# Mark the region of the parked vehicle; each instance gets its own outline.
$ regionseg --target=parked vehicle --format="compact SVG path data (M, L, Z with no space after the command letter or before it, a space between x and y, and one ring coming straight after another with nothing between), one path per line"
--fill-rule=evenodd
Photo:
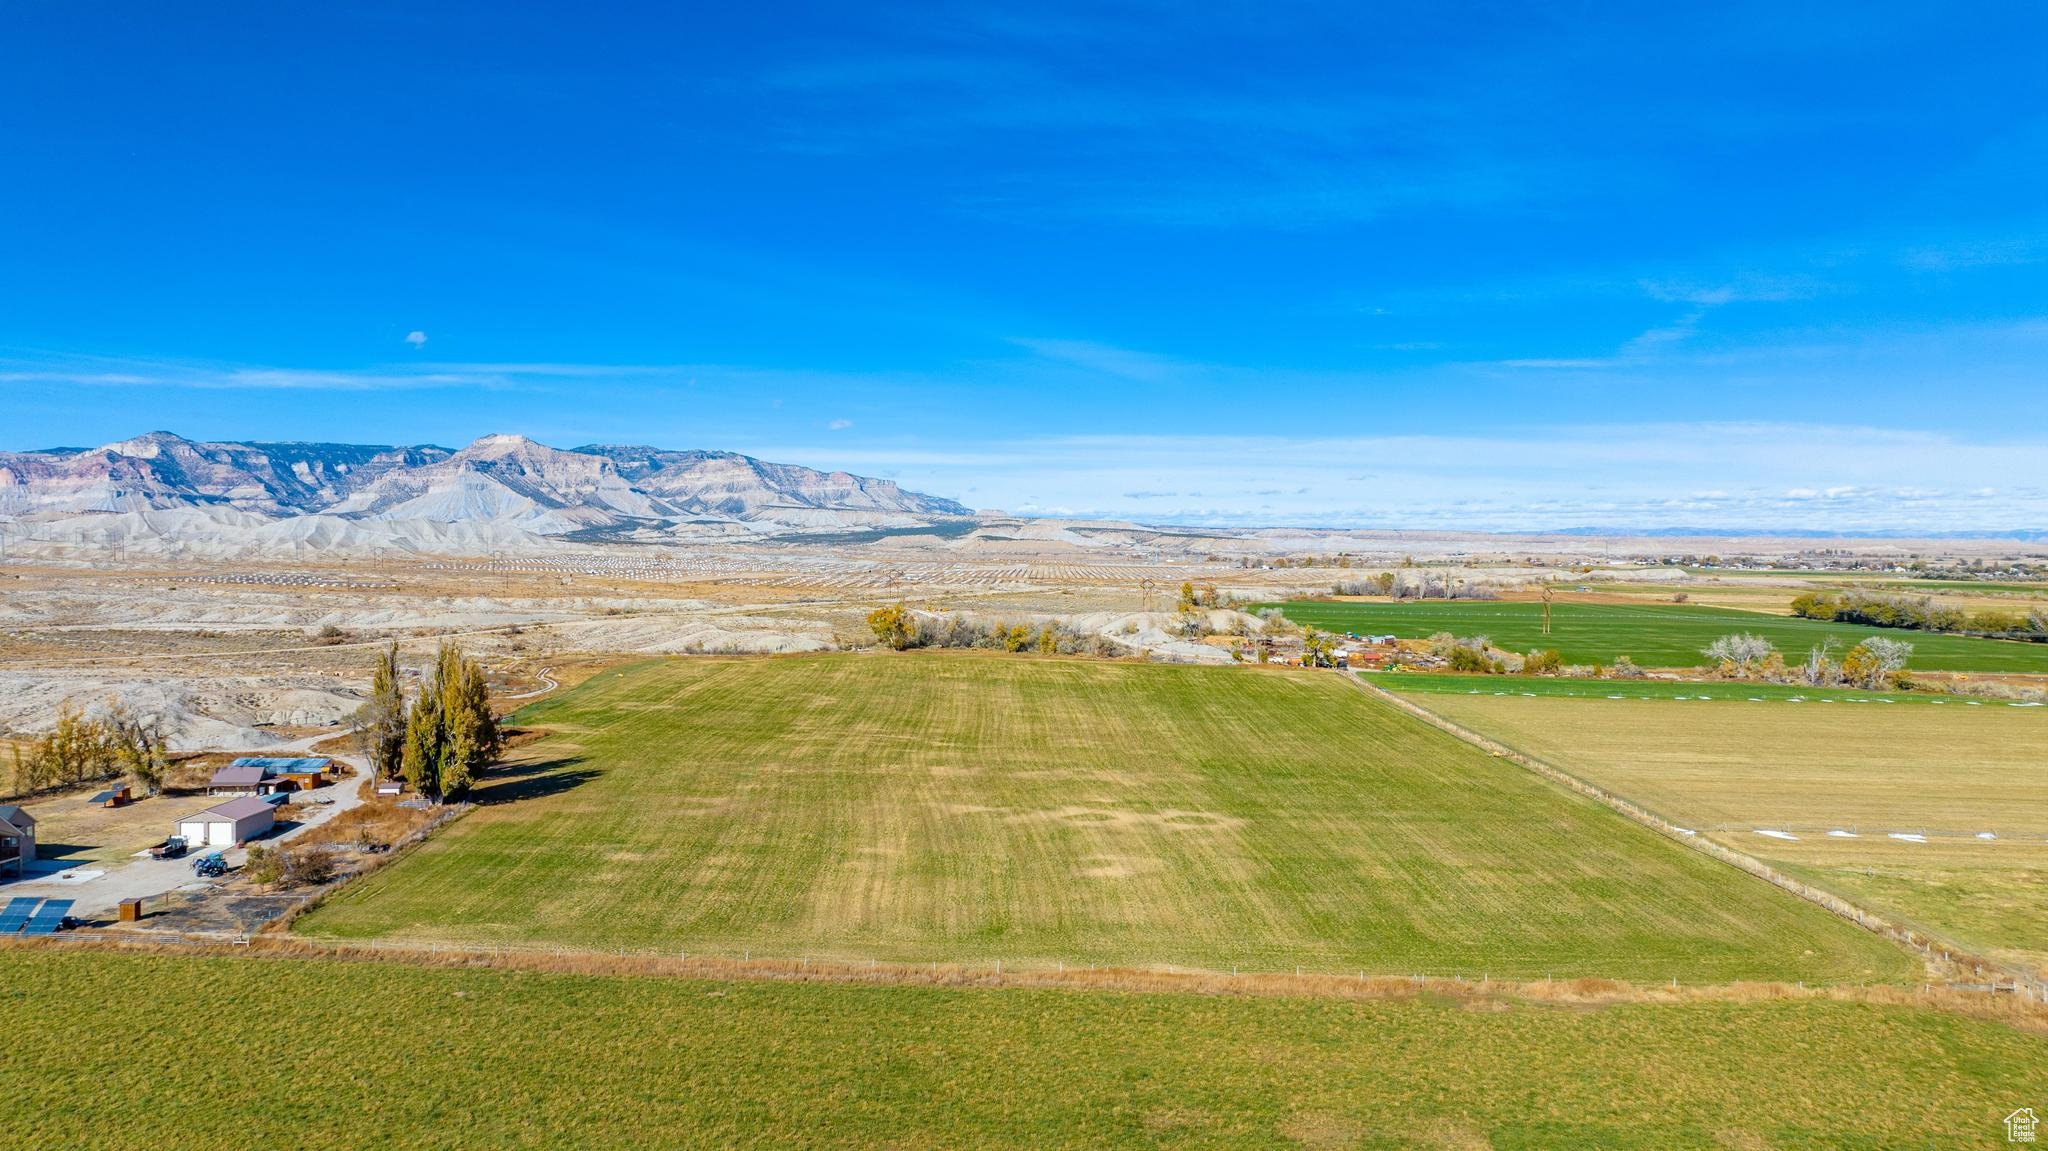
M177 858L186 854L188 847L186 840L181 836L171 836L162 844L149 850L150 858L159 860Z
M224 852L214 852L199 857L192 862L195 875L202 878L214 878L224 876L228 870Z

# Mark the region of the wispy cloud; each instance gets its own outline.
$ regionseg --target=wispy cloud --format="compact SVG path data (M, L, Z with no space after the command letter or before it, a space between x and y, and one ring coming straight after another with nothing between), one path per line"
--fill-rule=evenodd
M1921 271L1942 272L2034 264L2048 258L2048 237L2025 236L1996 238L1912 247L1903 254L1900 261L1906 267Z
M0 382L88 387L268 391L355 391L449 389L529 390L546 386L549 381L660 376L687 378L694 366L618 365L543 363L429 363L378 365L355 369L335 369L61 355L0 358Z
M850 470L896 465L906 486L945 493L974 485L978 501L1022 514L1121 517L1153 522L1530 530L1696 527L1720 530L1923 531L2039 529L2048 524L2048 439L1987 440L1856 426L1785 423L1688 423L1549 427L1508 436L1394 435L1320 439L1236 436L1078 436L1004 442L979 452L927 453L878 446L858 449L787 445L762 449L767 454L818 458ZM1956 486L1940 491L1899 486L1898 474L1942 474Z

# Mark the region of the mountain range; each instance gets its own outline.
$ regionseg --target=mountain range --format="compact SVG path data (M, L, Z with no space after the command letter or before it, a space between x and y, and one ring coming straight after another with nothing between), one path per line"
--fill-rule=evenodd
M643 446L591 445L563 451L517 435L488 435L464 447L193 441L165 431L101 446L0 453L0 516L38 526L48 540L98 530L111 540L177 536L187 541L222 532L321 543L508 543L550 538L591 540L913 527L972 513L952 500L902 490L892 481L759 460L732 452L666 450Z

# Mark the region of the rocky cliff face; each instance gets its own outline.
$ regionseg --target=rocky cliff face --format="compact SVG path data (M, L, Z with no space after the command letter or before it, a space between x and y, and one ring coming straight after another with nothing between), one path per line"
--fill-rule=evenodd
M0 454L0 516L32 521L60 521L83 517L148 520L150 513L205 513L206 522L262 525L304 516L352 524L466 525L490 532L556 536L579 532L649 532L695 525L748 525L760 530L840 524L909 523L970 512L954 501L901 490L893 482L762 461L733 453L668 451L646 447L594 446L564 451L519 436L489 435L458 451L434 446L389 447L300 443L202 443L160 431L103 447Z

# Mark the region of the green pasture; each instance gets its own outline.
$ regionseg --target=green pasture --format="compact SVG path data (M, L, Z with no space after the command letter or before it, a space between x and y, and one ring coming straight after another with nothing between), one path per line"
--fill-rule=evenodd
M554 732L481 790L481 808L296 923L319 937L559 944L858 961L1175 966L1215 970L1601 976L1680 981L1912 979L1914 960L1893 945L1444 734L1328 673L1164 666L964 653L917 653L663 662L600 676L517 717Z
M1924 1009L1802 999L1590 1007L1060 991L729 982L421 967L365 962L137 955L14 948L0 950L0 992L10 1036L0 1067L0 1126L19 1147L154 1151L230 1147L327 1149L678 1148L1229 1148L1793 1149L2005 1147L2001 1118L2018 1106L2048 1104L2048 1040L1999 1024Z
M2009 673L2048 673L2048 643L1996 640L1833 623L1696 605L1558 602L1552 605L1552 633L1541 632L1543 604L1523 601L1425 601L1292 601L1277 605L1291 621L1341 633L1388 634L1415 640L1443 631L1462 636L1485 635L1496 645L1515 651L1554 647L1571 664L1608 664L1622 654L1647 667L1695 667L1706 662L1701 650L1718 637L1739 631L1765 636L1794 663L1827 637L1834 637L1844 649L1874 635L1913 643L1912 669Z

